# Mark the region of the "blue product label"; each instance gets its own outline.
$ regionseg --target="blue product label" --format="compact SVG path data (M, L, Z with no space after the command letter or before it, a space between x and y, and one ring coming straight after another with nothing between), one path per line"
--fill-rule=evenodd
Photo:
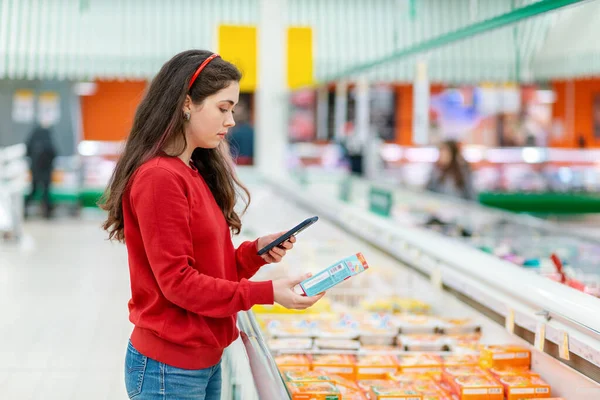
M351 273L346 264L342 262L331 267L308 279L301 283L303 289L307 296L313 296L327 290L351 276Z

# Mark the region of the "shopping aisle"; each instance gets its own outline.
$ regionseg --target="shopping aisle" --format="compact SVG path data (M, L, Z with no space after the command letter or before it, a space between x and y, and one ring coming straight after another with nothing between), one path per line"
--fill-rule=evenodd
M129 284L125 246L108 243L100 227L100 219L85 221L32 222L26 224L27 241L21 249L0 247L0 300L3 322L0 327L0 398L14 400L43 399L126 399L123 381L123 362L127 339L131 329L127 316Z

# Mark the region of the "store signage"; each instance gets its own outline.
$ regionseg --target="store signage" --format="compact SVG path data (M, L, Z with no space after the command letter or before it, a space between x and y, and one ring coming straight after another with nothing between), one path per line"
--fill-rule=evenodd
M375 187L371 187L369 194L369 210L374 213L382 216L389 217L393 206L393 195L391 191Z

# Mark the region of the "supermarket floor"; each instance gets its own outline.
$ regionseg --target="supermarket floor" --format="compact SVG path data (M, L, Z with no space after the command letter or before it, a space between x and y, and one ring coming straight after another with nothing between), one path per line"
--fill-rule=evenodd
M0 303L3 307L0 333L0 399L17 400L41 399L48 400L91 399L118 400L127 398L123 382L123 360L128 337L132 328L128 320L129 279L126 252L123 245L108 242L100 227L102 215L93 215L78 220L62 219L55 221L30 221L25 225L26 238L20 246L0 246ZM427 281L353 236L324 221L321 221L300 237L296 247L283 263L263 268L256 279L269 279L283 275L298 275L308 271L315 272L354 252L363 251L373 270L348 281L352 286L342 292L329 291L328 298L348 297L358 299L374 295L398 294L417 297L434 305L434 310L449 315L478 316L474 311L450 296L434 290ZM311 215L266 189L252 185L253 203L244 220L244 234L235 241L253 238L260 235L283 230ZM481 317L485 336L490 343L505 342L511 338L502 328ZM559 367L555 372L559 376L548 376L549 380L558 383L568 373ZM548 359L537 357L536 364L544 366Z

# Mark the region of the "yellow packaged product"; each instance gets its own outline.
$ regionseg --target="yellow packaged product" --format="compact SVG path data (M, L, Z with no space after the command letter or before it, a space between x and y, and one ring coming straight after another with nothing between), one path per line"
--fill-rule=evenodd
M398 368L397 360L394 356L381 354L383 355L359 355L357 361L357 379L385 379L390 374L397 372Z
M525 367L518 367L514 368L492 368L488 371L495 377L499 379L506 376L518 376L529 377L533 376L540 377L540 375L532 371Z
M525 396L532 398L547 398L551 396L551 386L538 377L532 376L505 376L498 379L503 386L506 394L506 400L521 400Z
M345 354L327 354L323 355L314 355L312 363L312 370L319 371L328 374L334 374L350 380L355 380L357 367L356 364L356 360L354 356Z
M321 381L319 382L288 382L288 388L291 394L292 400L342 400L342 396L338 388L331 382Z
M468 377L472 376L473 377L479 376L483 377L487 377L493 380L493 376L487 371L480 367L458 366L456 367L448 367L444 368L442 373L441 382L443 388L452 392L456 394L459 390L459 386L457 382L458 378Z
M301 371L310 371L312 368L311 359L307 355L297 354L288 354L284 355L280 355L275 357L275 362L281 372L290 370Z
M531 364L531 351L525 347L514 345L496 345L492 346L485 346L481 351L480 363L483 368L499 368L522 367L530 368Z

